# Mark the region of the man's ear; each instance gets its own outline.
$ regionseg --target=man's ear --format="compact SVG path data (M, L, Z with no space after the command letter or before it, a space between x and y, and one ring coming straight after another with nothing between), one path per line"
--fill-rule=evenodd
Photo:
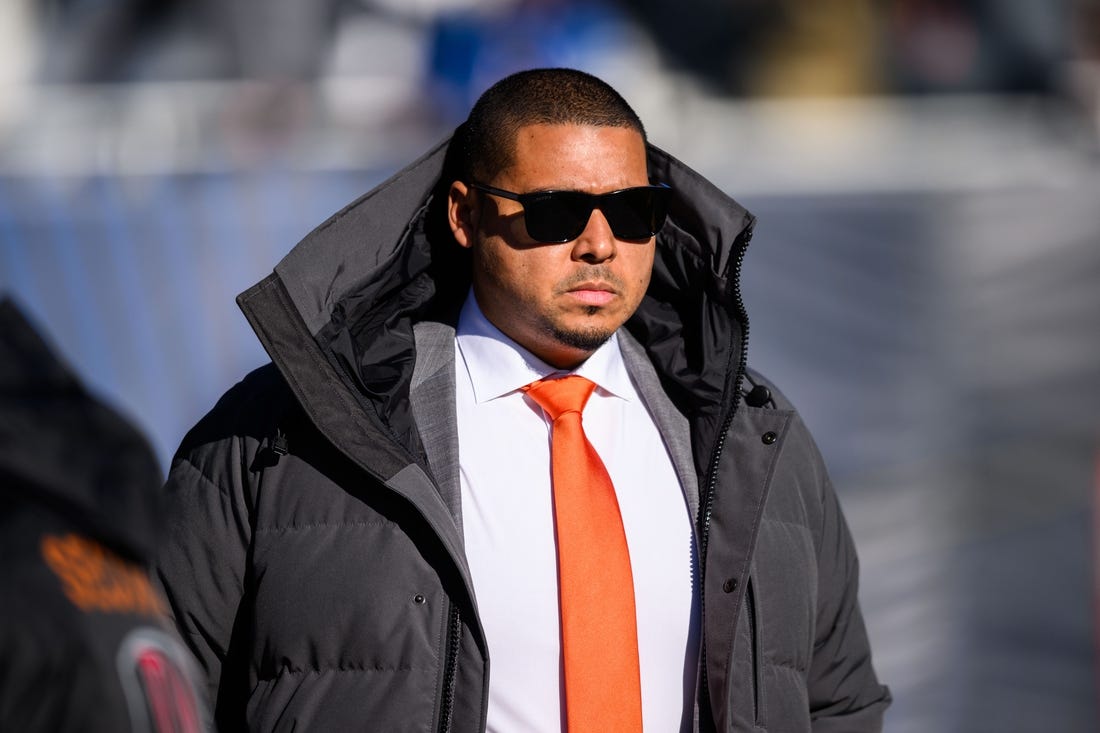
M466 249L473 246L477 229L479 212L474 191L461 181L456 180L452 183L448 193L448 221L454 237L458 244Z

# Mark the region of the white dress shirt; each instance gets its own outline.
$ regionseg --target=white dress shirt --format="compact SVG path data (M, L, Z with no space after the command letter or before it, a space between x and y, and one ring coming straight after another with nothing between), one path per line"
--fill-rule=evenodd
M550 476L550 422L539 407L519 389L556 371L504 335L484 318L471 292L463 308L456 333L456 401L464 540L480 616L487 636L490 664L487 732L491 733L558 732L564 728L557 567ZM606 466L616 490L631 559L637 614L644 729L656 733L690 729L698 650L698 602L692 522L683 492L664 442L629 376L614 336L573 372L594 381L597 386L583 413L584 431Z

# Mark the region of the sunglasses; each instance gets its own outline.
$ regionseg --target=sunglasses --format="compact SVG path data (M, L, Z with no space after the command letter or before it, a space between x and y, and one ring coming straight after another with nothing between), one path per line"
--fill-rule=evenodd
M602 194L594 194L565 190L539 191L521 194L477 183L468 183L470 187L500 197L518 202L523 206L527 234L536 241L543 243L564 243L577 239L585 229L594 209L600 209L616 238L626 240L645 240L654 236L662 227L667 216L668 196L671 189L666 184L633 187Z

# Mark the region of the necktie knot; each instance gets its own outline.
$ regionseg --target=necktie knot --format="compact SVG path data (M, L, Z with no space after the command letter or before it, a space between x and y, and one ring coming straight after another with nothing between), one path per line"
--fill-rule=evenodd
M538 380L522 388L550 417L552 421L569 412L582 412L596 385L588 379L575 375L568 375L563 378Z

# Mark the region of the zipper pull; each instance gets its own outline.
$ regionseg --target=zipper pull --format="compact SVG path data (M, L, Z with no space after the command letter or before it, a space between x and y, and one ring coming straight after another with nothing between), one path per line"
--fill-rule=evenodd
M276 462L280 456L288 454L288 449L286 435L280 428L276 428L275 434L270 444L270 449L276 456Z

